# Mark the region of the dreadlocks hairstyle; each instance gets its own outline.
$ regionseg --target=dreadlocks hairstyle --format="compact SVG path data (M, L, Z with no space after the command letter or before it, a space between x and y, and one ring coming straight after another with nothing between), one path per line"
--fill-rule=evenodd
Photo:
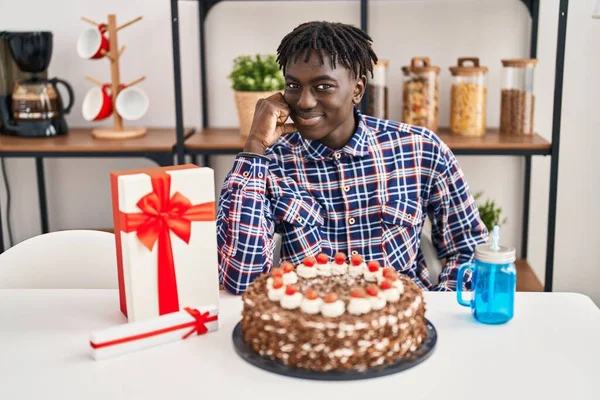
M300 56L305 52L305 63L309 60L312 49L317 50L322 64L323 62L323 50L330 55L333 69L338 62L349 70L353 71L356 77L364 75L369 71L373 78L373 65L378 59L371 46L372 39L366 32L353 26L340 23L322 22L314 21L301 24L283 38L277 50L278 55L277 60L281 69L285 72L285 67L290 60L297 62Z

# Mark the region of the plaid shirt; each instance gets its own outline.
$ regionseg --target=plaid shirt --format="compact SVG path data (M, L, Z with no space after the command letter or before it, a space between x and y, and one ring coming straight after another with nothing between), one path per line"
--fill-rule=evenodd
M218 253L220 282L228 292L243 293L256 277L271 270L275 245L274 232L282 235L281 261L288 260L297 266L306 256L324 252L332 257L337 251L362 254L366 261L375 260L408 276L425 290L448 291L456 290L457 271L461 263L471 261L476 245L487 240L487 231L479 216L478 209L455 157L446 145L428 129L362 115L355 107L355 117L359 122L356 132L342 149L333 150L320 142L305 140L297 133L282 136L263 156L239 153L223 184L217 214ZM437 285L433 285L420 246L420 238L426 215L432 222L432 239L440 259L447 259ZM470 276L466 276L466 288L470 289Z

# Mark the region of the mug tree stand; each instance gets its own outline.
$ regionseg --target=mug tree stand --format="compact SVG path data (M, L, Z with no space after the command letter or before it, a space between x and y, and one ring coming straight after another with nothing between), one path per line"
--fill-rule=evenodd
M118 47L117 32L122 29L135 23L142 19L142 15L119 26L117 24L115 14L109 14L106 25L107 29L109 44L109 51L103 54L110 61L111 71L111 95L113 103L113 127L96 128L92 129L92 136L98 139L127 139L145 136L148 130L144 127L124 127L122 118L116 110L116 99L119 92L123 87L130 87L144 80L146 77L141 77L123 86L120 81L119 60L125 49L124 45L120 50ZM86 79L102 87L105 83L88 75ZM82 20L97 27L99 24L89 18L81 17Z

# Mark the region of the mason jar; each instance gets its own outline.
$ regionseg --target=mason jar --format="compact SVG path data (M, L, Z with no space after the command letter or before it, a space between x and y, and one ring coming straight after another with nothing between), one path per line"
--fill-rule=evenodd
M486 80L487 68L479 65L479 58L458 58L457 66L449 67L452 77L450 115L450 122L451 132L455 134L467 136L483 136L486 132L486 107L487 93Z
M430 65L430 59L426 57L416 57L411 59L411 65L402 67L403 75L403 122L409 124L424 127L433 131L437 131L438 125L439 79L439 67Z
M389 60L378 60L377 64L373 64L373 77L368 84L368 115L381 119L388 119L388 72Z
M503 68L503 79L501 89L501 101L500 134L530 135L534 133L534 121L535 97L533 92L534 74L534 70L538 60L536 59L510 59L506 60L502 60Z

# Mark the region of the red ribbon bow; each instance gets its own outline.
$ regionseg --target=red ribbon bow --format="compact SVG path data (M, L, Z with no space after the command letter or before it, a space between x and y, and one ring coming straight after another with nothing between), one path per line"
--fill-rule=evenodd
M199 335L207 333L209 329L205 325L206 323L216 321L219 317L216 315L210 316L209 312L200 313L197 309L193 309L186 307L185 309L195 320L195 324L191 330L187 334L183 336L183 340L187 338L191 335L195 333Z
M179 311L178 295L170 231L189 245L191 234L191 221L215 221L215 202L210 202L192 205L188 198L178 192L169 197L172 177L165 173L151 177L153 191L147 194L138 201L137 206L142 213L120 213L121 223L121 229L127 233L135 231L139 240L148 250L152 250L156 242L158 242L158 287L159 315Z

